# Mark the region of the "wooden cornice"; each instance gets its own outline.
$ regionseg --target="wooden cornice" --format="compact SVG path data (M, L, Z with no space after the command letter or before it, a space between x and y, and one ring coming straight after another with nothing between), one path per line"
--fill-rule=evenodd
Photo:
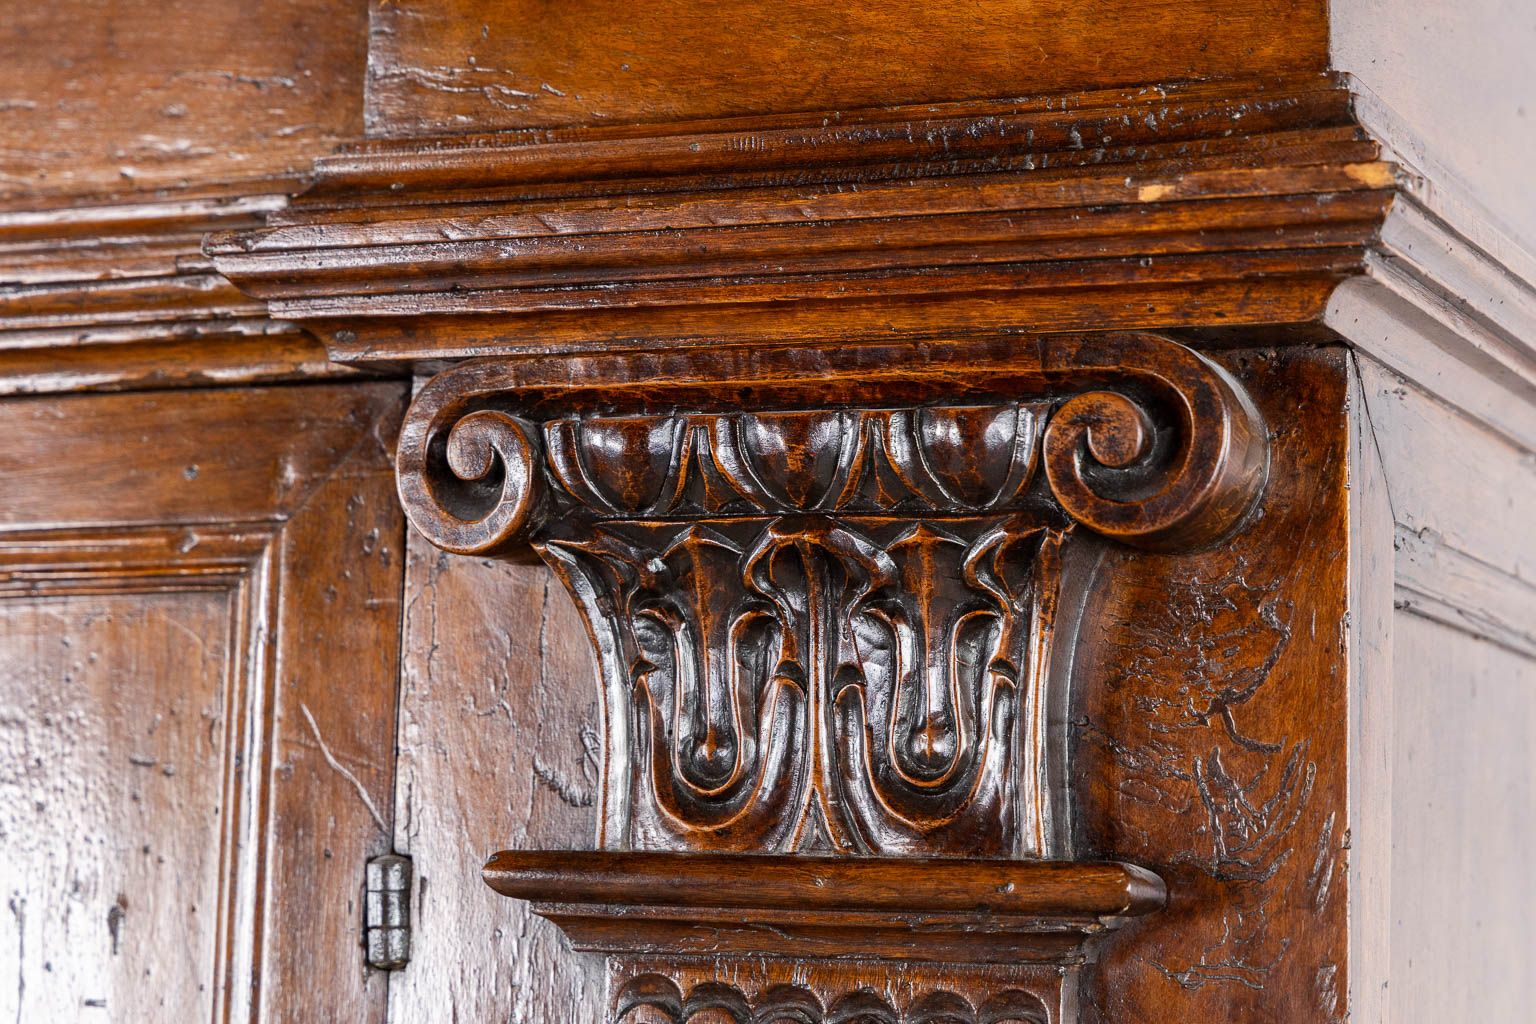
M1352 123L1349 93L1330 76L1314 75L849 112L367 144L318 163L315 186L262 227L215 234L204 247L216 268L278 316L312 325L337 360L433 362L474 356L697 343L773 344L811 337L839 341L1122 327L1153 328L1313 322L1337 282L1357 272L1393 198L1393 170Z
M315 338L296 323L271 317L265 302L241 293L201 253L202 240L208 231L253 228L288 201L282 193L234 194L122 199L34 210L0 210L0 395L305 379L356 374L359 370L331 363Z

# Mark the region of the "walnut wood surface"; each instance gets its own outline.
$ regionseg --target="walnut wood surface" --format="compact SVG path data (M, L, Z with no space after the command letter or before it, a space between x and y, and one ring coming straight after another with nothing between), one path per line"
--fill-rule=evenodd
M0 849L9 913L5 959L13 976L0 1005L12 1020L72 1020L95 1008L137 1019L211 1020L218 996L215 970L221 913L220 831L216 828L167 828L167 823L195 808L201 820L222 804L226 739L206 725L228 718L225 677L231 655L230 610L226 593L160 588L160 592L0 599L0 655L6 667L0 694L8 713L2 744L12 765L0 785L6 808ZM176 935L180 956L163 959L153 936ZM126 679L134 666L152 662L158 671Z
M855 348L833 353L764 352L471 363L440 375L416 396L402 436L399 473L402 498L419 528L436 544L460 552L493 553L537 535L549 516L576 509L598 519L803 513L972 515L1026 508L1037 457L1054 500L1067 516L1109 537L1149 548L1199 546L1218 538L1240 520L1262 489L1266 466L1264 428L1250 400L1222 369L1187 348L1155 335L1059 336L1007 343ZM962 405L929 404L964 395ZM715 411L745 407L745 416Z
M413 935L411 965L393 978L388 1009L394 1024L441 1024L445 1006L466 1022L503 1020L597 1022L604 1012L604 963L599 955L574 952L557 927L536 916L527 904L498 898L480 879L485 858L500 848L545 850L589 848L597 834L604 741L595 674L581 618L557 578L530 554L528 565L448 555L410 529L407 540L394 847L412 858L416 917L427 924ZM465 954L472 935L477 953Z
M76 196L146 193L165 188L231 192L264 179L286 188L301 179L313 157L361 131L367 7L361 0L275 0L254 5L236 0L121 0L106 5L88 0L58 0L47 3L8 5L0 29L0 67L6 68L0 110L0 204L26 209Z
M504 852L492 857L484 872L488 884L503 895L533 901L534 911L559 925L577 949L602 951L621 963L640 957L688 959L703 956L715 959L723 973L744 957L789 956L807 961L881 960L915 964L1041 964L1072 969L1089 957L1094 939L1162 906L1165 890L1156 875L1128 864L899 858L846 858L650 853ZM1008 971L998 970L993 984L1005 985Z
M1354 273L1389 204L1392 170L1350 124L1348 93L1328 75L1306 75L1059 96L458 139L378 142L320 162L316 187L260 230L220 233L206 247L217 268L280 316L301 320L323 335L334 357L349 360L437 360L479 355L706 344L977 336L1019 331L1205 324L1291 323L1318 319L1336 282Z
M1162 905L1164 889L1154 874L1126 865L1045 862L614 853L499 853L486 865L485 878L501 894L533 900L535 911L558 924L577 948L609 952L612 1020L650 1020L649 1012L684 1021L714 1011L739 1024L785 1014L796 1020L930 1021L953 1020L1055 1024L1076 1019L1076 972L1096 937Z
M264 304L241 293L214 269L201 252L202 237L211 230L255 226L287 201L283 194L266 194L131 201L48 210L0 211L0 394L30 394L96 390L123 390L358 376L360 371L330 363L314 337L292 323L271 319Z
M1164 904L1164 886L1152 873L1126 865L1016 860L987 861L922 858L846 858L703 854L645 854L610 852L502 851L488 860L483 873L489 886L504 895L544 903L578 903L678 907L728 907L838 912L961 914L975 909L989 917L1110 919L1145 914Z
M642 959L610 969L609 984L615 994L613 1015L624 1024L723 1021L739 1024L756 1020L786 1019L805 1024L831 1024L849 1019L874 1024L929 1024L956 1021L966 1024L1043 1024L1071 1018L1078 1005L1059 968L1015 967L1016 986L998 992L994 969L946 965L937 969L920 963L901 965L877 962L828 962L797 964L788 960L765 958L742 966L727 983L715 979L697 963L667 965Z
M1340 349L1233 352L1226 360L1260 403L1271 427L1271 474L1260 522L1215 549L1183 557L1111 555L1084 614L1093 627L1078 651L1080 715L1075 728L1083 852L1157 866L1169 885L1168 927L1121 933L1107 942L1100 967L1085 978L1084 1000L1102 1021L1336 1020L1345 1015L1353 976L1350 955L1351 855L1350 760L1361 755L1341 710L1351 702L1350 623L1364 612L1352 599L1348 545L1340 545L1356 500L1372 501L1349 464L1350 427L1346 355Z
M402 434L397 472L404 506L428 539L454 551L505 554L530 541L577 598L601 672L607 737L602 790L603 845L626 854L505 854L486 875L501 892L529 898L582 948L608 953L619 971L639 956L718 957L717 981L743 957L787 954L819 962L868 955L950 963L1044 961L1070 973L1085 959L1084 942L1118 912L1069 910L1098 872L1117 872L1123 901L1128 868L1022 865L1073 850L1065 669L1079 630L1080 592L1094 585L1094 547L1070 536L1073 520L1110 538L1167 550L1206 546L1233 528L1254 504L1267 472L1266 429L1242 387L1218 365L1164 338L1106 334L1017 345L857 349L808 357L784 352L473 362L441 374L418 392ZM824 861L760 858L797 851L894 857L1012 855L1025 875L1006 880L973 861L850 860L823 879ZM923 884L904 887L904 910L880 901L913 868L933 874L943 906L926 905ZM1043 1006L1077 985L1061 973L1051 987L1030 990ZM1027 902L1057 885L1031 908L988 907L999 892ZM985 996L1031 982L1000 969ZM828 892L795 899L793 885L805 873ZM907 915L921 942L892 933L892 915ZM959 380L971 405L916 404L954 398ZM731 851L731 858L638 851ZM979 905L968 884L994 890ZM1052 650L1059 630L1066 663Z
M19 771L4 774L3 857L17 984L0 997L0 1009L20 1020L127 1019L383 1019L385 986L358 969L358 863L388 846L393 737L402 522L391 501L388 442L404 396L399 384L281 391L188 391L173 395L75 396L0 403L0 419L14 440L5 469L10 485L0 502L0 614L6 619L3 742Z
M1325 8L1311 0L1186 3L599 3L157 4L65 2L16 11L0 29L0 395L0 420L0 618L4 618L0 861L7 863L0 1018L626 1021L630 1024L1202 1024L1453 1015L1516 1016L1500 956L1467 968L1463 948L1521 949L1519 757L1527 609L1510 478L1528 459L1461 431L1385 416L1413 384L1381 384L1367 416L1342 334L1472 413L1495 376L1500 430L1526 437L1524 296L1502 235L1455 235L1442 189L1413 146L1377 146L1347 82L1326 72ZM416 858L417 960L386 987L357 950L359 863L392 844ZM424 379L399 452L400 496L421 528L406 541L388 477L405 384L313 381L416 372ZM520 901L495 900L475 876L487 852L506 846L490 877L565 928L582 953ZM1400 607L1389 617L1392 535L1360 524L1395 515ZM1498 796L1498 821L1473 822L1477 793ZM1407 317L1380 302L1433 290ZM1477 297L1463 286L1480 274L1505 283Z
M669 120L936 101L970 96L1007 96L1166 80L1322 70L1326 59L1325 7L1315 0L1234 0L1217 6L1113 0L1090 7L1044 0L987 0L962 6L859 0L833 5L794 0L747 0L718 4L636 0L620 5L594 0L572 0L557 7L531 2L397 0L375 12L369 58L368 122L370 134L449 134L471 125L484 130Z

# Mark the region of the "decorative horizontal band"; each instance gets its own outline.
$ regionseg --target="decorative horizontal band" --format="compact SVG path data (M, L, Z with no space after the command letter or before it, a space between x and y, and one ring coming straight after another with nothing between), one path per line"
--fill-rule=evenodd
M1394 195L1394 171L1350 122L1348 90L1325 75L822 114L375 143L319 162L315 187L259 229L213 234L205 249L217 269L280 316L318 323L333 356L348 360L463 358L546 347L567 350L686 337L757 339L770 321L794 336L813 329L823 338L912 336L1200 322L1291 322L1319 317L1332 284L1357 272Z
M1167 895L1161 879L1142 868L1119 863L808 857L655 853L507 851L493 856L483 871L487 883L502 895L533 901L535 911L559 924L577 948L622 954L736 956L760 954L839 958L897 959L919 963L1047 963L1065 966L1085 961L1093 938L1162 907Z
M901 178L975 170L977 160L999 170L1044 168L1054 164L1093 164L1141 158L1147 147L1187 145L1209 153L1213 140L1262 135L1351 125L1350 98L1334 75L1304 74L1295 76L1175 83L1026 97L658 123L367 142L316 162L317 182L305 198L315 208L349 204L374 192L390 206L427 191L484 190L566 182L653 182L671 179L719 181L793 172L804 185L807 172L856 168L862 178L882 175ZM1197 156L1188 149L1168 155Z
M1166 897L1163 881L1148 870L1121 863L915 858L837 858L769 855L540 851L504 851L491 856L483 871L487 884L502 895L541 903L781 910L909 915L977 913L1001 919L1068 919L1091 930L1160 909Z
M449 551L486 553L531 539L559 518L635 519L887 512L970 515L1028 505L1036 464L1042 466L1051 498L1035 498L1102 533L1142 547L1180 547L1211 541L1240 519L1262 487L1267 462L1265 429L1242 389L1215 364L1173 342L1147 335L1107 335L1026 345L1003 344L805 354L782 353L468 364L439 375L418 394L402 430L397 475L405 508L426 536ZM933 401L939 395L969 398L966 404Z

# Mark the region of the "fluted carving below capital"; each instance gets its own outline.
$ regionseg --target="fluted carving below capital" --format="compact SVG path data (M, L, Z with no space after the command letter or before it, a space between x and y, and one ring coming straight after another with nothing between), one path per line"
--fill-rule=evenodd
M738 986L712 980L695 985L686 995L674 980L657 972L631 978L615 995L615 1020L623 1024L640 1021L647 1010L673 1024L701 1024L706 1021L739 1024L909 1024L1050 1024L1050 1013L1042 998L1020 989L1007 989L992 995L976 1006L964 995L942 989L929 990L899 1006L869 987L856 987L830 996L825 1007L822 998L805 985L774 984L752 998Z

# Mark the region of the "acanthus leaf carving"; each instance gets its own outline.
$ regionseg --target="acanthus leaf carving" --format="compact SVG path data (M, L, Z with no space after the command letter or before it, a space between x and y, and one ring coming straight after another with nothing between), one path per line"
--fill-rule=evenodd
M830 850L846 853L1046 856L1064 851L1067 833L1061 685L1050 672L1065 552L1084 531L1157 549L1207 544L1242 518L1264 482L1266 433L1249 400L1225 372L1201 355L1153 335L1112 335L1015 347L947 350L894 370L859 350L811 371L769 355L673 368L644 393L615 392L604 380L630 381L637 369L616 356L582 365L469 363L437 377L420 392L401 436L398 486L415 524L449 551L494 553L530 542L564 579L586 619L604 679L608 742L603 843L633 849ZM846 396L851 404L827 409L810 401L820 391ZM978 401L956 404L956 381Z
M606 727L600 847L637 859L618 886L635 907L551 901L540 910L621 960L643 951L695 956L725 942L719 974L668 971L635 977L614 997L617 1019L833 1022L1056 1024L1075 1018L1075 972L1095 934L1120 922L1120 912L1019 918L1036 966L982 977L968 996L938 986L917 999L836 983L815 992L790 984L747 991L727 982L747 957L810 941L825 959L868 954L836 945L837 928L853 927L889 955L972 965L1018 954L957 911L908 923L941 948L917 950L900 935L875 937L890 921L839 906L802 918L794 905L756 907L765 894L735 893L696 928L692 911L645 909L647 879L666 858L726 854L724 873L748 870L741 855L770 854L789 865L823 861L952 864L962 873L987 862L1098 870L1072 863L1069 665L1090 579L1111 543L1177 551L1212 544L1243 521L1265 485L1268 433L1245 392L1212 360L1149 334L850 350L805 359L773 351L464 363L421 389L401 431L399 489L414 524L448 551L497 555L530 545L565 583L585 620L600 671ZM527 858L490 881L507 893L530 893Z

